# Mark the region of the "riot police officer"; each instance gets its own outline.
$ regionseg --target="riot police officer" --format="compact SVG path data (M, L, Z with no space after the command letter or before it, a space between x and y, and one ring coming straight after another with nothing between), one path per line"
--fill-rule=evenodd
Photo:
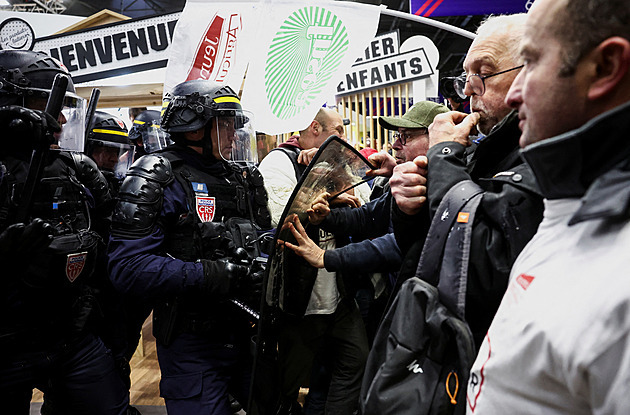
M160 112L155 110L145 110L136 116L133 120L133 124L129 132L129 139L136 145L136 157L142 156L165 148L172 143L169 134L164 131L160 126Z
M106 181L92 160L82 154L63 150L81 151L84 143L85 106L70 80L65 95L64 106L58 121L43 112L56 74L69 74L58 61L41 52L2 50L0 54L0 122L3 133L0 155L3 171L0 188L0 228L5 238L29 242L21 248L13 246L0 257L3 273L0 284L0 397L3 412L14 414L28 414L33 387L44 391L44 399L54 403L55 413L74 414L124 414L128 405L128 394L108 351L100 339L85 328L94 302L90 286L100 237L91 228L90 224L112 210L112 200ZM43 172L36 182L32 196L32 207L16 212L27 196L24 187L30 166L31 154L35 147L44 149ZM27 238L32 233L50 235L49 244ZM15 223L16 215L25 216L24 225Z
M110 190L115 196L125 176L128 169L133 162L135 149L128 136L128 131L126 126L120 118L103 111L95 111L91 125L92 126L87 136L85 153L97 164L99 169L107 179L110 186Z
M251 320L228 299L243 294L253 281L247 257L257 256L256 229L270 227L270 219L266 207L267 199L260 173L249 163L256 154L255 132L251 126L251 118L242 110L239 99L231 88L201 79L178 84L166 95L161 125L175 143L164 151L145 155L133 164L122 186L114 213L109 248L110 277L118 289L130 294L147 296L159 302L154 309L154 330L161 373L160 391L170 414L210 413L215 414L231 414L228 391L243 404L247 398L251 366L250 346Z

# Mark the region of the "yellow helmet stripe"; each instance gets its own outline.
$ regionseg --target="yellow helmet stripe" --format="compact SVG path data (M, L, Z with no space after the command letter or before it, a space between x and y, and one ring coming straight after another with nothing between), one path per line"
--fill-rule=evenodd
M214 98L214 102L219 103L235 103L240 104L240 100L238 98L234 97L226 96L227 97L222 97Z
M120 131L109 130L101 129L93 129L95 130L91 130L95 133L101 133L106 134L119 135L123 136L128 137L128 133Z

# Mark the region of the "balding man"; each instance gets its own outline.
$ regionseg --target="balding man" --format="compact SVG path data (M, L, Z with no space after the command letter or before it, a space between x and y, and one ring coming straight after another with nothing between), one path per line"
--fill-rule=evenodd
M323 142L332 135L336 135L345 140L345 133L343 121L339 113L331 109L321 108L307 128L280 145L277 149L272 150L260 163L259 169L265 180L265 187L269 196L268 206L272 217L272 225L276 227L292 192L296 185L301 175Z
M483 188L484 194L473 223L468 274L465 318L471 329L476 345L480 345L496 311L507 286L509 271L516 257L535 232L542 217L542 199L538 194L533 175L519 157L519 140L518 115L503 101L511 84L523 65L518 53L518 45L524 31L526 15L519 15L491 17L481 25L464 61L466 82L457 86L470 97L472 114L466 114L454 111L438 115L429 129L429 150L426 158L422 157L396 167L390 183L396 203L393 214L396 237L403 252L417 243L418 213L427 199L432 218L447 192L457 184L465 180L471 180ZM471 144L470 136L477 134L475 128L485 136L478 144ZM422 170L426 166L427 158L429 167L426 180Z
M358 307L352 295L348 293L341 275L319 268L304 315L301 319L289 318L283 320L277 343L280 378L280 406L276 411L278 415L301 414L301 409L297 399L300 387L307 384L313 362L323 343L332 347L332 353L326 355L332 366L332 374L325 400L325 409L327 414L352 414L358 406L358 397L368 351L367 335ZM307 128L267 155L258 167L264 178L265 186L269 196L268 206L272 217L272 226L277 226L284 209L306 166L326 139L333 135L345 138L343 119L336 111L322 108ZM324 249L334 249L338 242L333 234L319 229L317 244Z
M529 14L520 50L525 66L512 85L505 102L519 111L522 155L535 174L545 199L544 218L536 234L517 259L510 275L510 285L474 364L468 387L468 414L543 414L550 415L630 414L630 285L628 281L630 236L630 148L628 140L630 125L630 3L626 0L536 0Z

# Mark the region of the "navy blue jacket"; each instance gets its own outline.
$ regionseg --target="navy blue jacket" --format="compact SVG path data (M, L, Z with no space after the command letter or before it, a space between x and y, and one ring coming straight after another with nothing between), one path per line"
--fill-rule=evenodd
M387 192L380 197L357 208L346 207L332 210L321 225L322 229L352 236L354 243L332 250L325 251L324 260L325 268L330 271L345 271L361 273L374 272L386 272L399 269L402 259L402 255L394 237L390 215L391 203L391 193Z

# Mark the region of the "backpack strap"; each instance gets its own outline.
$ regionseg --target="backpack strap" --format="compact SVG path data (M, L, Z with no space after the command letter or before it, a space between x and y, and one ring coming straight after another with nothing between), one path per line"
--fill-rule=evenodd
M452 187L443 198L432 221L416 271L416 276L438 288L441 301L453 312L463 319L464 317L466 288L468 276L468 269L470 253L470 244L475 213L483 196L483 189L473 181L465 180Z

